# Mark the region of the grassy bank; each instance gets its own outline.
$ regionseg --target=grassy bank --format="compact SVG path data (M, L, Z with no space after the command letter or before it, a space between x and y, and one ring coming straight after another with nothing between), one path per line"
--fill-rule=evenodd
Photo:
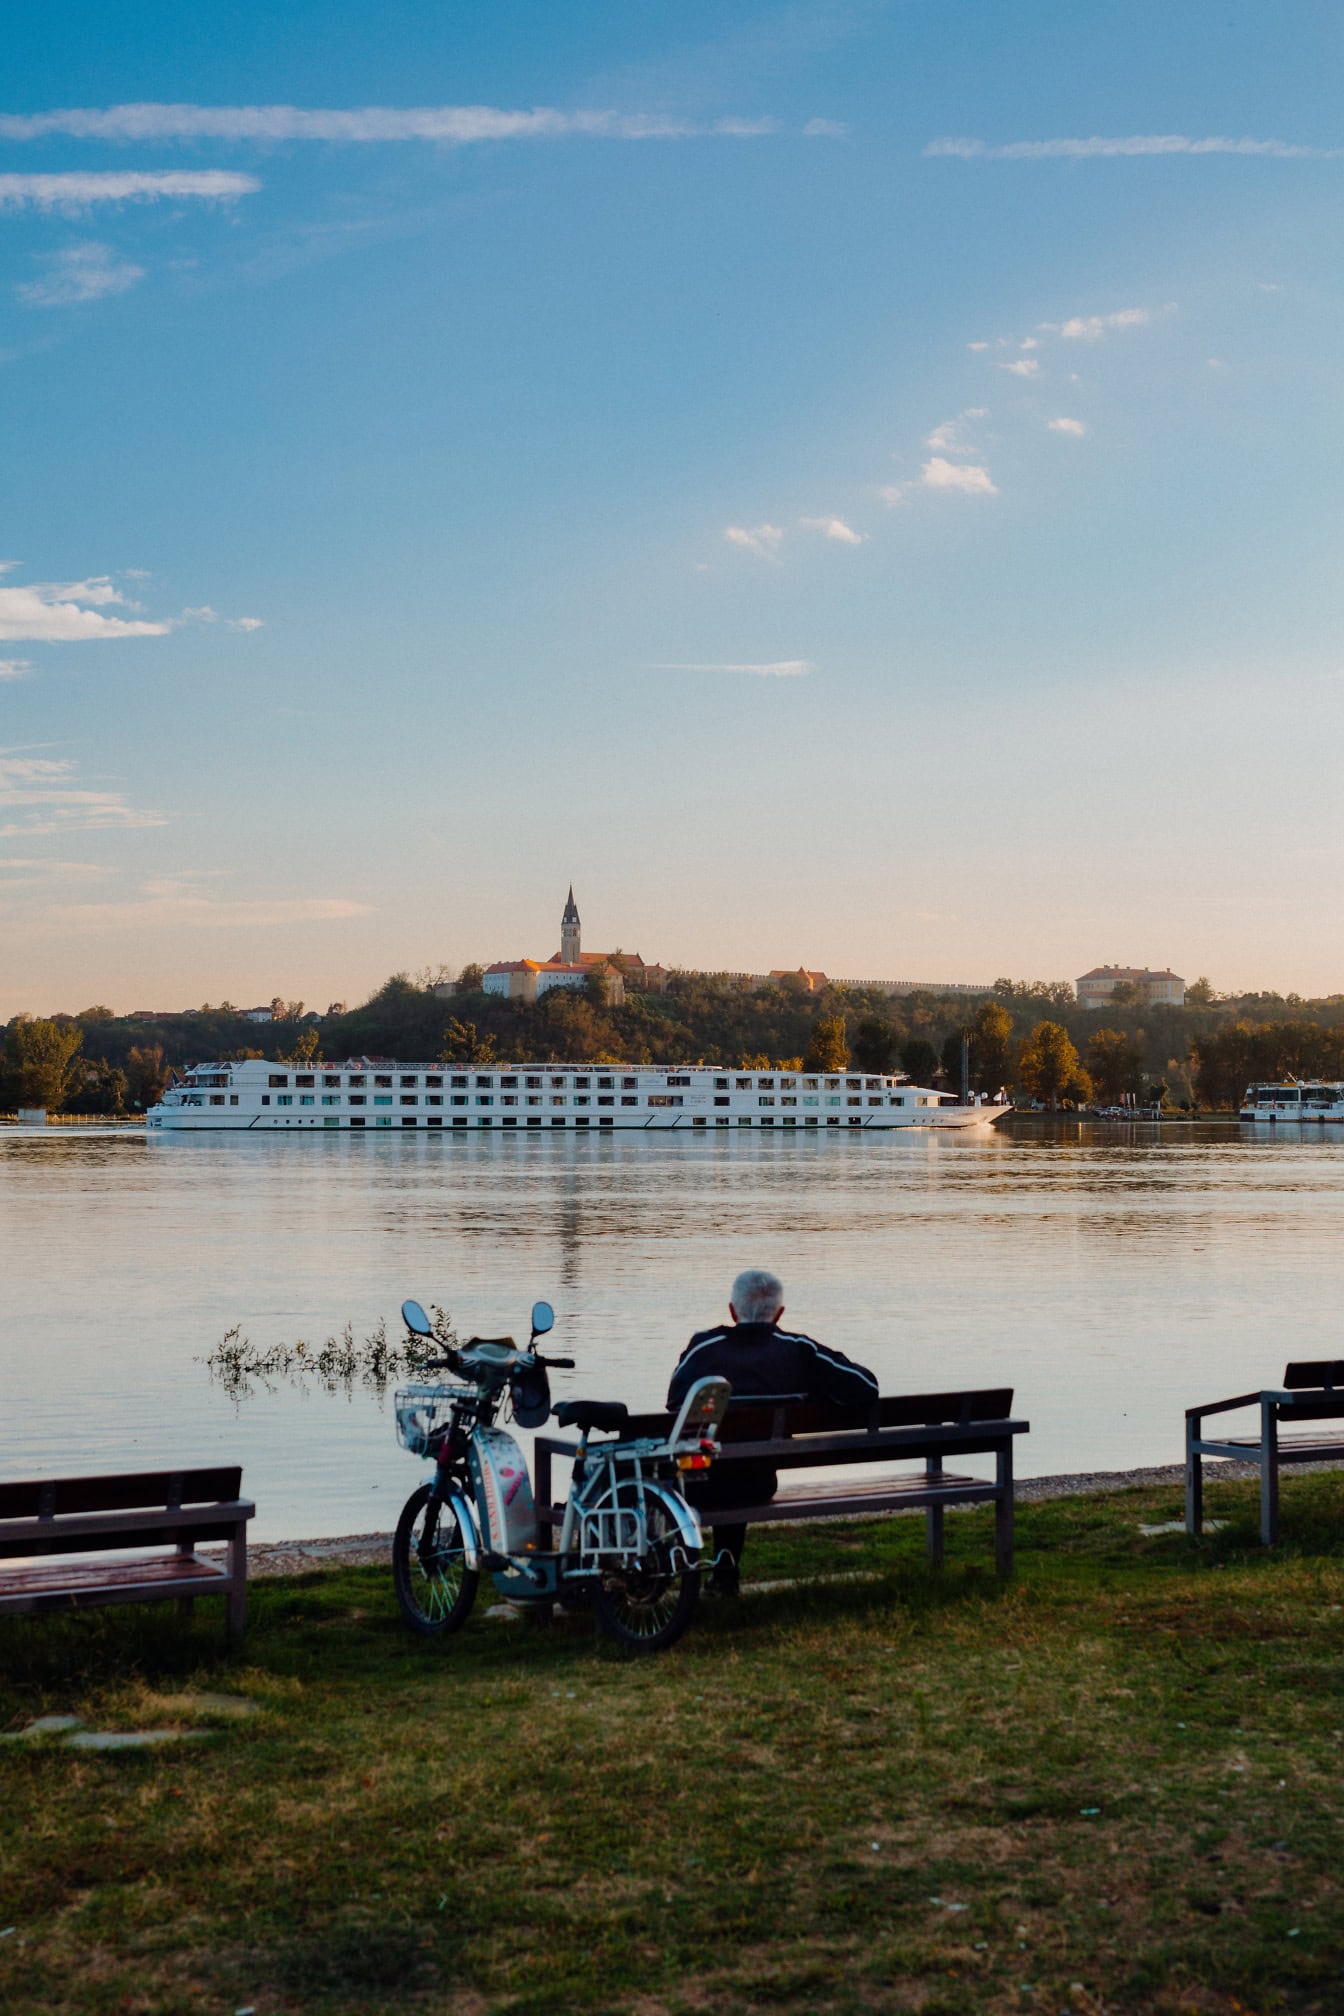
M206 1739L133 1753L68 1752L54 1738L0 1745L0 2001L10 2012L385 2011L619 2011L641 2016L760 2011L1337 2011L1344 1966L1341 1810L1344 1477L1329 1474L1286 1486L1285 1547L1269 1559L1254 1544L1252 1487L1213 1486L1210 1511L1231 1523L1202 1544L1138 1529L1179 1515L1170 1487L1024 1509L1016 1585L996 1588L983 1517L949 1515L949 1567L935 1580L921 1566L919 1521L754 1535L749 1574L807 1577L842 1564L851 1579L705 1605L684 1646L659 1662L622 1662L576 1617L547 1630L477 1618L452 1645L423 1644L403 1632L381 1570L336 1570L257 1586L245 1657L230 1665L210 1604L190 1624L151 1610L7 1623L0 1630L0 1728L64 1710L97 1729L208 1728ZM191 1697L211 1688L249 1696L259 1712L236 1720Z

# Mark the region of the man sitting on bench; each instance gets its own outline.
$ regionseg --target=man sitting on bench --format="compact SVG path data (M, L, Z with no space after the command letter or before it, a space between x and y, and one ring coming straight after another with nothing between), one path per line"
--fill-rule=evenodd
M785 1332L778 1327L783 1313L783 1288L778 1278L763 1269L748 1269L737 1276L729 1296L732 1324L694 1334L672 1377L666 1405L675 1412L693 1382L708 1375L728 1378L736 1401L785 1396L800 1400L827 1400L845 1406L865 1406L878 1397L875 1375L804 1334ZM721 1476L713 1468L701 1478L686 1478L686 1496L702 1511L767 1501L777 1490L778 1476L772 1465L740 1463ZM737 1594L746 1524L715 1522L713 1533L716 1562L709 1585L721 1594Z

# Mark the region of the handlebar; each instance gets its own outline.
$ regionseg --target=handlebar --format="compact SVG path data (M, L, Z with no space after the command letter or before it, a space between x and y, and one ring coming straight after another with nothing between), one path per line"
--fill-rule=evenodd
M534 1353L537 1363L545 1368L574 1369L576 1362L573 1358L552 1356L545 1357L538 1353Z
M423 1370L446 1369L457 1371L460 1367L460 1359L457 1353L451 1353L445 1357L424 1362Z

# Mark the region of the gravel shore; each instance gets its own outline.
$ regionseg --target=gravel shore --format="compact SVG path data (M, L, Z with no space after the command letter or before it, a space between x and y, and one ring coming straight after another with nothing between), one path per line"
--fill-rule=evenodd
M392 1536L388 1533L369 1533L332 1538L253 1543L248 1549L249 1575L259 1577L299 1574L326 1567L380 1565L388 1563ZM1034 1503L1060 1497L1116 1491L1136 1487L1184 1485L1184 1468L1180 1463L1114 1472L1091 1472L1017 1480L1015 1496L1018 1503ZM1258 1465L1228 1461L1209 1468L1205 1475L1222 1479L1258 1477ZM889 1516L919 1516L919 1507L908 1512ZM1332 1464L1318 1467L1344 1467Z

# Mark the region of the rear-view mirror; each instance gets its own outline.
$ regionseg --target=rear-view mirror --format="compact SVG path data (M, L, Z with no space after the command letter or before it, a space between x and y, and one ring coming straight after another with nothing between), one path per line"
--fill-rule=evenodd
M545 1301L538 1301L533 1306L531 1317L532 1335L545 1334L553 1328L555 1318L552 1305Z
M418 1335L428 1337L432 1335L432 1326L422 1306L414 1300L407 1300L402 1303L401 1314L408 1330Z

